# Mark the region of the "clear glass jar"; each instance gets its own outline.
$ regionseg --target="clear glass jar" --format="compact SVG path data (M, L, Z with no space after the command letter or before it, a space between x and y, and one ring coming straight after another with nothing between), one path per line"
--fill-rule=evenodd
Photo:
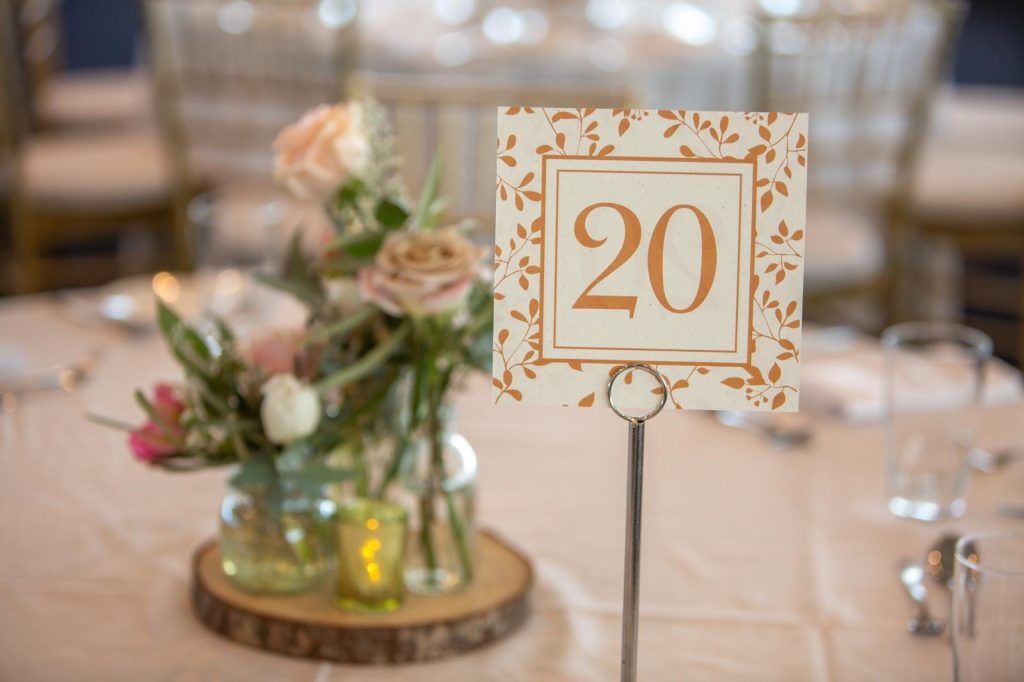
M476 493L477 459L475 451L463 436L445 429L442 433L440 458L436 457L429 435L425 433L412 454L404 460L400 476L404 503L409 513L409 537L406 550L405 586L412 592L427 595L437 595L456 591L468 585L473 579L476 542Z
M220 506L220 545L222 570L235 585L244 590L260 594L294 594L308 591L320 585L330 569L334 554L330 522L336 510L335 504L328 499L311 497L284 484L263 491L231 488Z

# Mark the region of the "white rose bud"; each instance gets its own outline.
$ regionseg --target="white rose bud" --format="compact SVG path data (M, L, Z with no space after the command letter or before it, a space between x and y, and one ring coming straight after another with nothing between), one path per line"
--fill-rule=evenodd
M268 440L276 444L285 444L309 435L315 431L321 419L321 405L318 393L313 387L300 381L293 374L276 374L263 384L261 391L264 397L261 407L261 417Z

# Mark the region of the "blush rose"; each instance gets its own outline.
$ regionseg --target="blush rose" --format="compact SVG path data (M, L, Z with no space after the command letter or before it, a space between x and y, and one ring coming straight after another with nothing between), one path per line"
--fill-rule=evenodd
M377 254L373 265L361 269L358 274L360 296L395 317L406 315L417 317L440 314L454 310L463 302L479 272L479 267L484 251L470 242L452 226L435 231L418 231L391 234L386 240Z

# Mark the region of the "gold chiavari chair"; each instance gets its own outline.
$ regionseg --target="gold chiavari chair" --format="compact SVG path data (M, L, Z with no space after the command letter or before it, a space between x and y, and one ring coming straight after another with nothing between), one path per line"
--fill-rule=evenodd
M272 160L270 146L278 131L313 106L343 98L345 84L357 57L356 0L143 0L151 47L160 121L169 147L176 152L176 164L193 184L219 184L270 180Z
M34 134L30 130L31 113L25 81L27 71L14 0L0 1L0 18L5 38L0 44L5 71L10 73L0 88L0 116L7 158L10 229L16 290L26 292L50 287L95 283L121 274L124 263L118 255L83 255L82 244L95 238L117 236L134 229L146 229L169 244L159 251L162 267L182 267L188 259L182 224L174 220L175 194L159 138L154 131L143 129ZM59 249L67 249L71 252L58 256Z
M436 152L442 153L441 191L447 202L448 220L470 220L477 224L480 239L488 239L493 235L495 202L495 155L497 107L515 105L565 107L628 108L634 103L627 88L616 85L605 87L573 85L559 86L553 85L539 86L506 80L434 75L406 76L358 71L353 77L352 91L370 96L384 108L395 129L396 150L402 159L401 174L403 182L410 191L418 193Z
M935 94L950 57L965 7L957 0L899 0L858 5L862 10L845 15L825 6L809 15L788 17L762 16L761 46L754 62L759 108L770 111L806 111L810 113L810 147L808 157L808 236L805 304L809 316L827 320L838 313L847 322L852 311L843 305L862 303L880 297L880 305L859 320L868 327L898 317L904 307L901 277L910 259L905 231L913 168Z
M949 90L940 102L935 123L919 161L911 210L913 227L931 243L949 249L960 297L955 302L966 324L984 331L993 338L996 354L1024 365L1024 95L1016 88L984 86L958 86Z
M57 0L11 0L16 13L16 21L21 45L24 86L28 94L33 130L65 130L81 128L106 128L145 125L152 122L151 88L143 68L112 68L65 71L61 35L61 2Z
M3 258L0 262L0 292L11 287L7 253L11 247L11 239L9 222L11 199L14 183L15 156L17 141L22 137L22 130L28 123L23 120L22 113L10 107L0 107L0 254ZM13 102L17 100L7 94L19 91L22 75L13 60L3 59L0 63L0 102ZM0 2L0 44L15 44L15 26L11 12L13 7Z

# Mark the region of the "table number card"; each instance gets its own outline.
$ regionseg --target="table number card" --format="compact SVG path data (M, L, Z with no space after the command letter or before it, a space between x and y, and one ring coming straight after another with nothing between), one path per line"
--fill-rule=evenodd
M510 107L498 109L497 210L495 265L494 399L497 404L522 403L589 406L605 404L609 376L626 363L647 363L662 373L670 389L669 405L690 409L796 410L798 404L806 177L807 115L797 114ZM616 401L635 408L652 404L650 384L627 377L616 386Z

